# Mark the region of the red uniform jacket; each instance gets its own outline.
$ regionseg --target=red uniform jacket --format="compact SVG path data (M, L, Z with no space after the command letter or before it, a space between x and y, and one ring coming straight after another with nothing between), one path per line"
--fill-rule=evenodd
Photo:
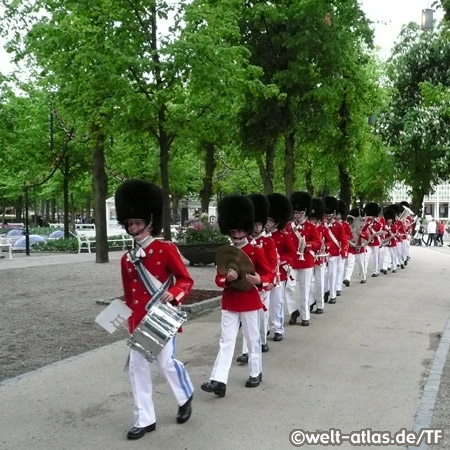
M373 218L369 217L367 221L367 228L369 235L370 242L367 244L371 247L378 247L381 245L381 241L380 234L376 235L377 236L370 237L370 236L375 234L375 233L380 231L383 229L384 225L378 218Z
M325 224L325 237L326 241L327 249L331 257L338 256L344 252L347 247L347 236L342 225L334 220L331 224ZM331 233L333 234L335 239L331 237ZM338 242L336 244L335 240Z
M394 223L390 226L386 223L384 226L383 230L384 232L383 239L385 239L389 238L392 234L396 236L397 231L397 227L396 223ZM396 237L395 237L386 243L387 247L396 247L397 245L397 241Z
M271 268L273 274L272 283L275 284L276 273L277 267L277 252L275 243L272 238L260 235L257 239L248 238L249 242L263 249L266 259L268 263ZM263 290L262 286L258 290Z
M397 227L397 242L401 242L407 239L407 234L406 230L405 225L402 221L398 220L394 223Z
M296 249L296 254L292 261L292 269L302 269L314 267L314 261L315 253L321 248L321 239L317 227L307 220L304 224L296 226L294 222L291 222L287 225L286 230L290 235ZM306 248L304 252L304 260L299 259L299 255L297 255L297 251L299 248L299 239L297 233L301 235L305 237L306 243ZM295 230L293 227L297 227L297 232Z
M346 238L346 243L345 247L341 250L341 256L346 259L349 249L348 242L352 237L352 231L351 227L349 223L345 221L340 221L342 222L338 222L342 225Z
M255 310L263 308L263 304L260 295L256 286L247 291L238 291L229 286L226 280L226 276L217 273L215 280L217 286L223 288L222 299L222 309L235 312L242 312ZM241 248L247 255L253 263L256 273L259 274L263 288L268 286L273 280L273 273L266 259L264 252L260 247L248 243Z
M326 239L325 236L326 232L326 228L321 222L316 225L316 227L318 231L321 242L323 242L323 239L325 239L325 251L327 251ZM315 265L320 266L326 263L328 259L328 257L316 257L315 260ZM321 246L322 248L322 243Z
M279 260L279 281L283 282L287 280L289 267L292 261L296 256L296 249L293 242L291 236L285 231L281 230L277 230L271 233L271 237L275 243L278 254Z
M163 283L172 275L175 277L174 284L167 290L175 297L171 303L175 306L183 302L186 296L192 289L194 282L186 269L179 252L176 246L172 242L157 240L153 240L144 250L146 255L140 259L150 273ZM131 334L147 313L145 308L151 297L142 283L134 266L129 260L128 254L122 255L121 264L122 280L126 304L132 309L133 313L129 319L129 328Z
M352 243L356 245L352 245L349 240L349 253L354 254L360 254L365 253L366 249L363 245L367 240L369 235L369 233L367 229L367 226L364 226L358 235L358 237L355 242Z

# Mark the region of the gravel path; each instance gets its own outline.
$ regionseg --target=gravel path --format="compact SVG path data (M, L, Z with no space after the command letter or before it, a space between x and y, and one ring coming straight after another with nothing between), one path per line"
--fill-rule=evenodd
M0 361L0 381L125 338L127 337L125 330L120 330L111 335L95 323L94 319L104 306L98 305L95 301L111 299L122 294L119 260L120 252L110 253L110 264L95 264L93 255L62 255L59 259L54 256L33 255L27 258L23 255L15 255L13 260L0 260ZM215 269L213 265L202 268L194 267L189 269L196 282L196 288L215 289L214 280ZM13 268L18 265L29 266L22 268Z

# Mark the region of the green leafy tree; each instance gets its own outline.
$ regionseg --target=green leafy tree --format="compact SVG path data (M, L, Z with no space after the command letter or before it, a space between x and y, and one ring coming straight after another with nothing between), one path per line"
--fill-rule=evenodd
M392 99L389 109L383 117L381 132L394 155L397 172L397 178L411 188L413 209L420 212L424 196L432 192L433 187L449 177L450 146L448 136L450 121L448 113L448 88L450 84L450 75L448 71L448 63L450 56L450 31L445 27L435 32L422 32L416 24L410 24L402 30L399 43L394 48L390 63L389 78L392 84Z

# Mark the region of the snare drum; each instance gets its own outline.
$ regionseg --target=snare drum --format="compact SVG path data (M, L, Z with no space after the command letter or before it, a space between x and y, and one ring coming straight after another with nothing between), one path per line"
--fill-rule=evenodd
M150 362L154 361L163 348L176 333L180 327L187 319L187 314L177 309L168 303L163 303L158 301L153 305L129 338L126 343L133 349L141 353Z

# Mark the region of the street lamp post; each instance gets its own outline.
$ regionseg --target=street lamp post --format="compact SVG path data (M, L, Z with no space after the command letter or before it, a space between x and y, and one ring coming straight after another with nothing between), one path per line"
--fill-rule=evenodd
M429 8L427 8L422 10L422 15L421 26L422 30L432 30L433 28L433 16L434 10Z

